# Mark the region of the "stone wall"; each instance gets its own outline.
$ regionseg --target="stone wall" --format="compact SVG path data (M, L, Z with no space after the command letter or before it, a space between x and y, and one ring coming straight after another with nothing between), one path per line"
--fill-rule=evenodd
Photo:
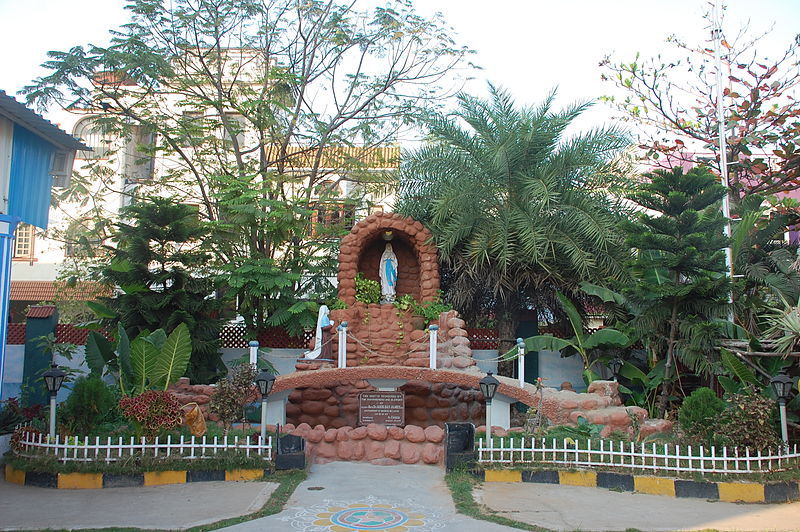
M385 426L374 424L355 428L348 426L327 429L321 425L312 428L304 423L296 427L287 424L282 430L306 439L306 455L312 463L325 463L333 461L360 461L380 465L413 464L419 463L432 464L442 464L444 457L444 430L436 426L423 427L412 425L403 427Z
M466 421L478 424L485 418L485 406L482 396L478 390L452 384L409 381L398 389L405 393L405 423L423 427L434 426L443 427L446 421ZM365 380L342 382L333 386L296 389L289 394L286 410L286 422L296 425L322 426L326 429L357 425L358 417L358 394L365 391L372 391L376 389Z

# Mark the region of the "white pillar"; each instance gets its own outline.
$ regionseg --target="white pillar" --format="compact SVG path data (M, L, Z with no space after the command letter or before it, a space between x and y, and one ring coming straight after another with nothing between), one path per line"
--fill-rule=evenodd
M347 364L346 353L347 353L346 346L347 328L348 322L344 321L337 327L338 335L338 361L337 368L346 368Z
M492 427L492 400L486 400L486 426L487 446L492 447L491 439Z
M430 325L429 328L430 337L429 348L429 365L430 369L437 369L437 351L438 333L439 325Z
M258 356L259 342L255 340L249 341L249 362L251 366L257 367L258 360Z
M519 386L524 389L525 381L525 364L524 360L525 352L525 344L523 338L517 338L518 356L518 370Z

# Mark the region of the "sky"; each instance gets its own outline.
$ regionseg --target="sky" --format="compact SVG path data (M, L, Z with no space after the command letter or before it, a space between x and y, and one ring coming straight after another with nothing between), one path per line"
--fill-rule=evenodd
M694 44L709 38L703 13L711 5L703 0L494 0L414 0L415 8L423 15L441 12L459 44L465 44L478 52L470 60L483 67L465 87L469 93L485 94L486 80L507 89L519 104L534 104L541 101L554 87L558 87L558 104L565 105L576 100L592 100L615 91L609 83L601 81L599 63L607 53L620 60L632 60L638 51L646 58L672 49L664 41L672 33ZM123 0L0 0L0 48L4 51L0 60L0 89L12 95L36 77L47 72L39 67L49 50L66 50L75 45L102 44L108 41L108 30L118 27L128 19ZM723 29L730 36L747 23L756 32L772 31L759 48L768 56L786 48L800 30L800 0L728 0ZM584 117L584 122L595 124L612 120L613 114L605 104L599 103Z

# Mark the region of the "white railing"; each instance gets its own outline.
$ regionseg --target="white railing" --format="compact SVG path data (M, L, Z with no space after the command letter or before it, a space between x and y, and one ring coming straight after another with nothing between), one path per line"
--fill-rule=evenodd
M53 456L60 461L100 461L111 462L127 459L135 455L162 458L200 459L213 458L220 452L234 451L248 456L258 456L270 461L272 457L272 436L268 436L265 442L258 435L256 442L248 438L231 437L197 438L193 436L189 438L182 435L178 438L167 437L150 439L133 437L113 439L109 436L103 440L97 436L92 440L88 437L81 438L56 436L52 438L40 433L25 433L18 443L17 455L26 457Z
M570 466L595 466L656 471L745 474L750 473L779 471L799 467L800 456L796 443L793 448L778 449L772 453L752 452L748 449L708 447L616 442L604 440L577 441L565 439L560 441L530 438L512 438L508 440L493 440L489 446L482 437L478 447L478 462L489 464L493 463L510 465L527 464L558 464Z

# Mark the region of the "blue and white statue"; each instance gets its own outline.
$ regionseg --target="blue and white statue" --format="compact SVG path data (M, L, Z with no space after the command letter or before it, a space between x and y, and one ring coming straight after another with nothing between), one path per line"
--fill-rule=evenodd
M393 251L391 243L387 242L385 249L380 259L379 274L381 285L381 303L391 303L395 301L398 264L397 258Z

